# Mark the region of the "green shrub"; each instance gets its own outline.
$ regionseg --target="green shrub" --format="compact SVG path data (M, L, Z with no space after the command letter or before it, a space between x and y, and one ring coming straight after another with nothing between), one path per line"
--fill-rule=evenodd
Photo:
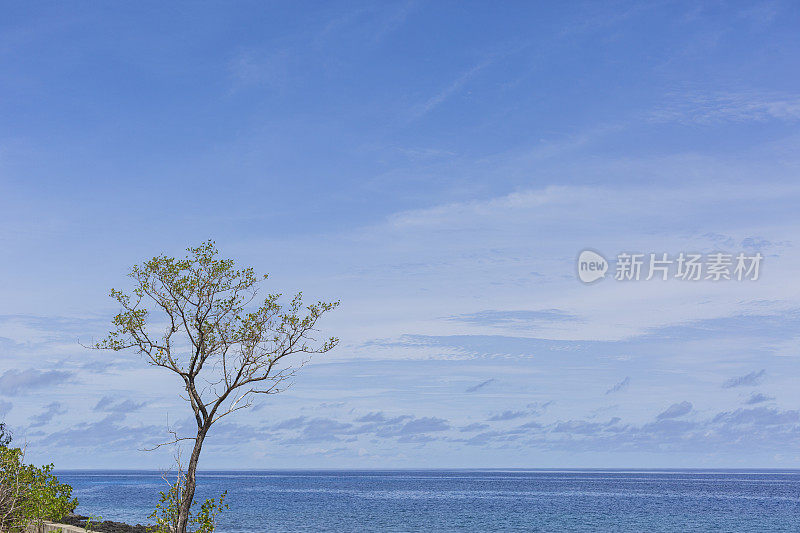
M43 521L57 521L73 510L77 505L77 499L71 497L72 487L66 484L59 483L56 477L52 475L53 465L45 465L40 468L24 464L24 453L22 449L0 447L0 531L7 533L23 533L32 524L41 525Z
M151 529L152 533L172 533L177 531L177 527L181 500L183 496L185 487L185 473L179 468L174 481L170 481L165 474L164 478L169 486L167 491L160 491L160 498L155 511L148 517L156 522ZM224 502L228 491L222 493L218 501L213 498L206 499L197 513L193 509L197 503L193 501L189 516L187 531L194 533L214 533L216 526L216 521L218 514L229 507ZM188 526L196 529L189 530Z

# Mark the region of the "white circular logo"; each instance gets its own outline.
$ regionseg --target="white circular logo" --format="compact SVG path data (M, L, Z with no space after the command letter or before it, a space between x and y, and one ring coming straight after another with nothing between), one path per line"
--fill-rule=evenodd
M608 262L603 256L598 253L591 250L584 250L579 255L577 265L579 279L584 283L591 283L603 278L608 269Z

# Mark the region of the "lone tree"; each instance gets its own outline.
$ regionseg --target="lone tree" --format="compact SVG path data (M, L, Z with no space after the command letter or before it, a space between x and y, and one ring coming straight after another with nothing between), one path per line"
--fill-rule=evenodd
M203 443L212 425L226 415L250 406L254 395L278 393L286 389L284 385L305 360L293 363L285 358L298 354L315 354L327 352L339 343L335 336L321 342L314 338L316 324L323 314L337 307L339 302L320 302L304 307L300 292L286 305L279 304L280 294L270 294L258 299L258 286L268 275L257 276L252 268L236 269L233 260L219 258L215 243L211 240L188 250L184 260L161 255L133 267L129 275L135 282L131 294L113 288L110 295L120 303L121 311L112 319L115 329L92 347L117 351L132 348L145 356L147 363L170 370L181 378L186 394L180 396L190 404L197 426L196 437L180 437L175 434L171 444L181 440L194 440L179 508L177 533L185 533L195 492L197 465Z

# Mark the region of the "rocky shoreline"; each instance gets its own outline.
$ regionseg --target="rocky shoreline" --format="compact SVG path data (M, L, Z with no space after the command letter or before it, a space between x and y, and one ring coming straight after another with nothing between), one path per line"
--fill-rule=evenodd
M139 524L135 525L131 525L119 522L109 521L102 521L98 522L92 521L91 526L91 531L99 533L151 533L151 526L147 526ZM85 527L89 517L78 515L71 515L62 519L60 523L81 527Z

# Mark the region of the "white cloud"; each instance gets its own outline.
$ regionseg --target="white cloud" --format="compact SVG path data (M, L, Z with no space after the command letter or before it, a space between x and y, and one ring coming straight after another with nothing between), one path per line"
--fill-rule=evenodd
M656 121L690 123L695 123L707 125L721 122L738 123L777 121L794 122L800 120L800 95L755 91L743 91L739 92L718 92L714 93L702 92L685 92L672 94L668 102L652 113L651 118Z
M14 395L27 393L33 390L48 387L54 387L70 379L74 375L70 372L51 370L43 371L35 369L27 369L23 370L11 369L4 372L0 377L0 393L7 395Z

